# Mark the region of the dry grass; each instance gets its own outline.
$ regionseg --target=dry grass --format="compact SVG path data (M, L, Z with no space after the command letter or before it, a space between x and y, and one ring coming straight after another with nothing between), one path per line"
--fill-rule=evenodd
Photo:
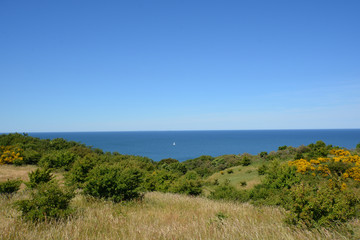
M0 198L0 239L27 239L31 240L46 239L127 239L131 240L152 239L285 239L350 239L351 235L345 235L339 232L322 229L314 231L303 230L289 227L282 222L284 213L281 209L272 207L257 207L247 204L214 201L204 198L196 198L174 194L152 193L146 194L143 202L139 203L115 204L105 201L89 201L79 194L72 203L78 210L76 216L60 223L44 223L36 225L31 223L27 223L18 218L19 213L12 209L11 205L14 200L25 197L26 192L15 195L12 199ZM356 230L360 227L359 221L353 221L349 226ZM355 240L360 236L353 236Z
M28 173L37 169L39 167L32 165L21 166L9 165L0 165L0 182L6 181L7 179L12 180L16 179L20 179L24 181L29 181ZM62 185L64 181L64 177L62 172L54 172L52 173L57 181ZM25 186L26 185L22 184L21 188L22 190Z
M38 168L36 166L28 165L24 166L4 165L0 165L0 182L6 181L8 179L12 180L15 179L20 179L24 181L28 181L28 173Z

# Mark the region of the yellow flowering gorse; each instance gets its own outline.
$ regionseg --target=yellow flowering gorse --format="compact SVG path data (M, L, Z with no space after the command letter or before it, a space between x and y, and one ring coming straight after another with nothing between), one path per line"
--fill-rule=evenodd
M324 177L329 176L332 174L328 166L329 163L333 162L337 163L338 162L344 163L350 165L350 166L340 177L345 180L345 179L350 178L360 182L360 156L351 154L349 151L342 149L334 149L329 152L334 156L328 158L322 157L315 159L308 160L304 159L300 159L287 162L291 166L296 166L298 172L304 174L311 171L313 176L320 175ZM342 186L342 190L346 188L345 182Z
M16 160L18 160L22 161L23 159L23 158L20 153L21 151L21 149L17 147L13 146L0 146L0 164L10 164L12 163Z

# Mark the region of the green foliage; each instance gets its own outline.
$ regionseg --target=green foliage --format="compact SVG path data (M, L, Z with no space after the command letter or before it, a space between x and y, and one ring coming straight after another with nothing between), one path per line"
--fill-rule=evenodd
M24 159L25 160L23 160L25 164L37 164L41 157L42 156L41 153L30 148L24 150L22 156L23 154Z
M247 182L245 181L241 181L240 184L242 186L247 186Z
M356 150L360 150L360 144L359 142L356 146Z
M218 200L222 199L236 201L244 202L248 200L248 193L245 191L238 191L236 188L229 184L229 182L225 182L225 183L218 185L215 189L209 196L210 199L214 199Z
M305 158L304 157L303 153L299 152L297 152L294 157L295 160L301 159Z
M332 174L336 174L337 176L341 176L346 170L353 167L353 164L344 162L338 162L332 161L327 164L327 165L329 169Z
M36 222L37 221L45 221L49 219L54 219L56 220L65 218L69 216L72 212L72 210L69 206L69 204L74 195L72 191L65 191L60 188L57 183L48 183L39 185L36 189L31 192L31 198L26 200L16 201L15 205L18 210L22 212L22 216L24 219Z
M153 191L168 192L174 181L179 178L179 175L175 173L162 169L163 170L158 170L151 173L148 173L145 177L143 185L146 190L149 191Z
M262 158L266 158L268 155L269 154L265 151L262 152L258 155Z
M227 172L228 174L232 174L234 172L233 169L228 169Z
M327 184L320 185L320 187L302 183L291 188L289 196L291 197L285 206L289 211L286 221L291 224L295 224L307 227L317 227L319 226L330 227L337 223L344 222L355 216L356 212L356 207L359 201L351 191L344 191L338 188L331 187Z
M329 154L329 150L333 149L332 148L332 145L328 145L328 146L322 141L318 141L314 144L310 144L307 146L311 149L310 150L308 153L307 158L310 159L321 157L325 157Z
M124 166L120 164L116 164L112 165L103 164L98 166L97 166L89 172L88 176L84 185L84 193L95 197L107 199L116 202L131 200L140 197L140 188L142 181L143 176L142 172L138 169L134 168L124 168Z
M181 163L176 160L176 162L172 162L160 164L158 164L158 168L163 169L164 169L173 173L181 175L185 174L187 171L187 170L184 164Z
M290 167L286 164L281 164L277 161L273 161L269 166L266 177L263 180L261 184L257 185L250 191L249 195L252 202L257 204L274 205L281 205L287 201L287 197L289 193L289 189L293 186L301 182L301 178L299 176L296 172L296 168Z
M65 175L67 183L74 186L82 188L84 183L86 180L88 174L95 166L98 159L96 155L86 155L86 156L82 158L78 158L74 163L70 171Z
M4 182L0 182L0 194L12 194L17 192L20 188L20 186L22 182L21 180L9 180L8 178L8 180Z
M202 191L202 187L203 183L201 180L199 175L194 171L190 171L186 173L186 174L175 181L170 190L172 192L177 193L181 193L191 195L200 195Z
M29 178L29 182L26 183L26 185L30 188L34 188L38 186L39 184L46 183L52 180L53 178L53 176L50 169L36 169L36 170L31 172L28 174Z
M165 159L163 159L158 162L157 165L160 166L164 164L168 164L167 165L174 163L179 163L179 161L175 159L169 158Z
M287 146L285 145L284 146L280 146L279 145L278 150L283 150L287 149Z
M258 169L258 174L261 175L265 175L268 169L268 167L264 164L262 164Z
M241 165L243 166L247 166L251 164L251 159L249 157L245 156L244 156L241 161Z
M81 145L73 141L68 141L62 138L57 138L55 139L50 140L50 148L53 150L61 150L68 149L77 145Z
M40 159L39 164L41 166L47 168L65 168L63 169L68 170L72 167L71 166L76 159L76 155L68 151L55 151L57 152L52 152L45 155Z

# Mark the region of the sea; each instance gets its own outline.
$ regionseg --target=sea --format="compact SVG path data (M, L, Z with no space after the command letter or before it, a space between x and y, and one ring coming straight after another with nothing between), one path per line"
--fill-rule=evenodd
M31 136L46 139L62 138L82 143L95 148L99 148L106 152L118 152L121 154L127 154L147 157L156 161L167 158L172 158L181 161L196 158L202 155L209 155L214 157L227 154L242 154L244 153L257 154L263 151L271 152L277 150L279 146L284 146L284 145L296 147L309 144L321 140L328 144L353 149L360 143L360 129L333 129L331 130L222 130L200 131L120 131L112 132L55 132L27 133Z

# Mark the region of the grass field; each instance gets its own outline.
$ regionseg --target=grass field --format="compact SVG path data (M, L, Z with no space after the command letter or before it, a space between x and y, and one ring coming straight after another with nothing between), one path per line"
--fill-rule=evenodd
M360 223L357 219L345 225L338 229L348 228L354 231L352 235L347 231L342 231L319 229L311 231L287 226L283 221L285 214L284 209L273 207L261 207L238 203L215 201L200 197L192 197L174 194L167 194L154 192L146 194L142 202L121 203L117 204L107 201L88 199L82 195L78 195L73 199L71 205L77 210L74 216L62 222L49 222L38 224L26 222L19 218L20 214L12 206L16 200L25 198L28 194L26 190L22 190L10 199L4 196L0 197L0 239L27 239L31 240L48 239L150 239L290 239L360 239ZM27 175L27 171L32 171L33 167L22 168L7 166L0 166L0 173L20 169L14 176L24 179ZM247 178L251 180L251 172ZM246 169L250 171L250 167L241 168ZM237 179L235 173L233 180Z
M259 176L257 170L260 164L251 164L253 165L245 166L238 166L226 169L222 171L214 173L214 174L210 176L207 180L209 182L213 182L217 179L219 183L223 183L228 180L230 184L239 190L244 189L249 189L253 187L255 185L261 183L262 176ZM210 185L205 188L209 191L213 190L214 186ZM246 186L242 186L240 182L246 182ZM228 173L229 170L232 170L232 172Z
M146 194L143 202L120 204L98 200L89 201L79 194L73 201L72 206L78 208L76 216L62 222L34 224L25 222L18 218L20 214L11 207L13 201L23 197L24 193L16 195L13 199L9 200L5 198L0 199L0 239L27 239L31 240L46 239L179 239L314 239L351 239L351 235L344 233L323 229L311 231L292 228L282 222L285 213L282 209L271 207L257 207L247 204L214 201L199 197L195 198L181 195L158 193L154 192ZM348 223L348 227L355 229L360 225L358 221ZM355 232L353 239L358 239L359 233Z

